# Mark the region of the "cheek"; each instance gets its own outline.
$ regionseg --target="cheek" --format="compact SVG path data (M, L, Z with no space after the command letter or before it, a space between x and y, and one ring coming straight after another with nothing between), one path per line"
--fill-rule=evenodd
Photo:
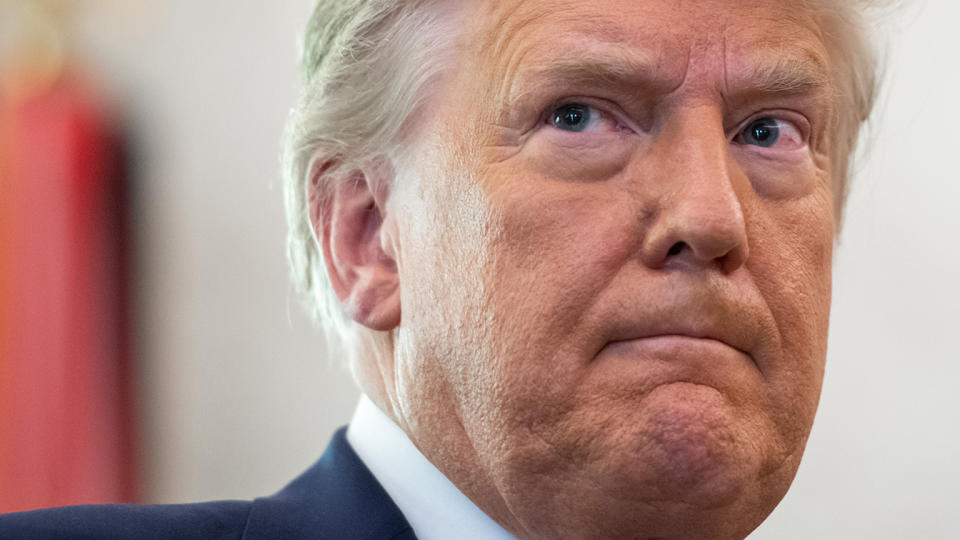
M636 255L638 220L631 210L629 202L605 184L570 183L525 177L491 194L491 207L495 209L497 234L489 246L488 266L484 278L491 293L491 310L495 325L507 335L523 332L512 340L530 351L554 350L571 340L585 313L609 285L625 262Z
M812 197L798 208L782 212L777 222L768 224L767 228L773 230L762 234L758 242L759 251L770 254L757 269L756 274L761 290L770 301L770 307L781 329L784 346L809 348L816 351L825 351L830 302L833 237L833 221L823 216L833 214L829 197Z
M481 199L467 181L450 174L443 176L445 182L431 182L440 173L423 170L416 178L405 178L396 196L403 248L397 262L401 285L402 319L397 334L396 366L398 391L408 395L412 410L422 410L428 405L437 409L432 414L443 416L459 410L463 399L456 394L472 385L462 383L470 366L486 362L482 349L486 339L486 325L481 323L484 316L482 269L487 266L485 245L489 243L489 220Z
M824 189L800 201L778 204L763 213L776 218L757 220L751 242L751 260L748 265L775 321L780 338L779 349L764 368L768 383L765 408L771 411L783 437L792 444L806 440L818 402L825 360L830 309L833 236L832 203L828 190Z
M452 399L444 405L456 416L478 446L494 448L518 427L518 414L536 410L541 418L550 416L550 410L566 407L591 358L591 349L600 349L595 333L583 326L584 316L627 259L635 255L637 221L628 204L600 184L566 184L528 177L509 177L488 172L476 190L463 185L421 208L410 208L417 215L424 215L430 207L441 213L420 229L407 231L419 244L416 262L407 260L401 280L410 279L417 283L408 291L414 298L404 298L403 333L419 341L408 355L408 366L420 365L404 376L410 386L423 386L427 380L441 381L442 391Z

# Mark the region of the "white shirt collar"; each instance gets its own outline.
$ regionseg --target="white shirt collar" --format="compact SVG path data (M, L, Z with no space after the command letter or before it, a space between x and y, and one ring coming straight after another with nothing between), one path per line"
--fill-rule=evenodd
M463 494L430 462L417 449L402 430L365 395L361 395L360 401L347 431L347 440L404 515L420 540L444 540L452 538L467 540L515 540L512 536L488 516Z

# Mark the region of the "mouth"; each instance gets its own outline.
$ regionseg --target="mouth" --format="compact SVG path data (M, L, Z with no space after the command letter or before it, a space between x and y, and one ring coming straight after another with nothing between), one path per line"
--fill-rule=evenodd
M755 345L755 337L759 332L746 316L737 317L711 318L702 318L699 322L688 320L676 321L666 317L658 317L646 324L627 324L617 330L609 339L608 345L613 345L638 341L646 342L651 346L660 345L665 346L720 346L734 350L740 354L752 357L750 353Z
M625 341L632 341L639 340L644 341L653 346L666 348L677 347L705 347L731 349L745 356L750 357L751 355L739 347L730 343L722 338L710 335L699 335L676 332L678 333L670 333L658 334L627 340L620 340L620 342Z
M713 308L665 310L651 316L643 316L622 325L609 335L597 358L606 358L629 372L639 371L659 380L705 380L719 384L730 377L737 378L749 372L763 377L763 371L755 355L762 327L757 318L751 317L749 309L735 309L736 305L722 304L726 309L718 309L714 303Z
M754 388L765 377L752 355L727 341L710 335L692 335L685 333L667 332L611 341L606 344L595 358L602 367L601 376L618 386L626 385L646 395L658 388L686 388L688 392L691 385L710 388L726 396L746 395L747 388Z
M709 282L688 283L680 281L663 285L657 289L665 293L638 295L636 300L620 303L614 312L608 312L604 332L600 337L598 357L619 357L625 362L616 362L628 369L636 369L637 360L649 360L660 368L694 374L701 369L722 372L723 368L749 367L763 378L763 366L775 348L776 330L758 294L749 287L737 287Z
M611 353L619 354L623 353L666 360L682 360L688 357L694 357L698 359L716 357L736 357L741 360L746 358L753 364L753 357L744 350L722 339L708 335L693 335L685 333L664 333L611 341L604 348Z
M604 341L610 346L615 346L619 343L646 342L645 347L681 348L688 347L711 347L728 349L753 360L753 354L762 345L763 336L768 334L761 308L746 298L713 295L709 290L705 292L699 291L674 297L671 302L649 301L630 305L629 311L619 313L612 326L608 326Z

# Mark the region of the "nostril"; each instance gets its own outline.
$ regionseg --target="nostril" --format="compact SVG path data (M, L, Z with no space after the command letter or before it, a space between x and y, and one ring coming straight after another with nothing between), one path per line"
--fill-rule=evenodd
M674 256L680 254L683 250L686 245L684 242L677 242L670 248L668 252L668 256Z

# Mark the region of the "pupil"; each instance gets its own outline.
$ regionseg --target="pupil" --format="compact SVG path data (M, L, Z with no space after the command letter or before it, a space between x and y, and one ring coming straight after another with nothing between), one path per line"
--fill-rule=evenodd
M583 106L573 104L564 106L558 109L554 116L553 122L556 127L570 131L582 131L586 126L588 122L588 110Z
M566 113L564 117L564 121L567 125L572 126L579 124L582 120L582 111L574 109L569 109Z
M755 122L747 128L747 133L748 137L755 144L762 147L769 147L775 144L779 137L780 129L774 120L766 117Z

